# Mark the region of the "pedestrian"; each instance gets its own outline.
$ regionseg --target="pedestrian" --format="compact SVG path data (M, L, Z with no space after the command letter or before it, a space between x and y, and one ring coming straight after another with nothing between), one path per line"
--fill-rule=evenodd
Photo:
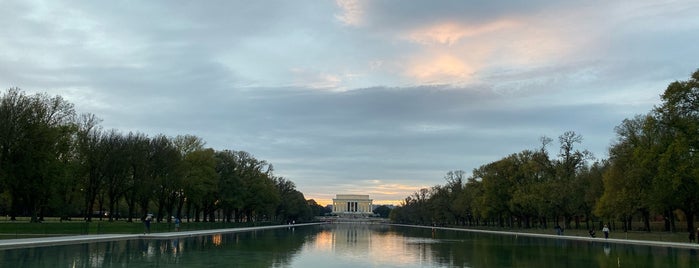
M175 221L175 230L178 231L179 231L180 227L180 224L181 222L178 216L177 218L176 216Z
M144 234L149 233L150 233L150 225L152 218L152 214L147 214L147 215L144 220L145 230Z
M602 230L604 234L606 240L607 238L608 240L610 230L606 224L605 224Z
M558 235L562 235L563 233L563 228L559 225L558 224L555 226L556 234Z
M695 233L694 231L690 231L689 234L689 243L693 243L695 240Z

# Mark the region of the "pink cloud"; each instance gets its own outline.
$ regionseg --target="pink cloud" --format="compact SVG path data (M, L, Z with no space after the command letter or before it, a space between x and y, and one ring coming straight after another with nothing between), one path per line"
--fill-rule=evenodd
M537 66L551 64L563 60L575 50L576 41L566 37L565 30L555 26L545 25L543 21L502 19L497 21L475 26L461 24L454 22L442 22L408 31L402 39L419 45L408 58L404 66L404 75L411 78L418 84L451 84L460 85L477 82L477 75L488 69L507 69L518 68L522 66Z

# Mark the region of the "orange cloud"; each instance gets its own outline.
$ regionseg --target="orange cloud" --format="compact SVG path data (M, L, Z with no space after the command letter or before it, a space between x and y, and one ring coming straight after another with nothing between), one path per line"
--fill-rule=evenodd
M322 206L331 205L335 194L368 194L374 201L373 203L377 205L399 205L402 200L422 188L429 188L429 186L421 185L414 185L390 183L385 183L380 180L367 180L355 185L340 185L334 186L338 189L346 189L341 192L331 194L323 193L309 193L304 197L307 199L313 199Z
M408 66L407 75L414 78L421 83L435 84L444 83L451 83L469 80L474 71L474 68L455 55L446 53L438 55L430 55L424 58L420 58L416 59Z
M451 46L457 43L462 39L466 37L476 36L516 27L519 23L507 20L502 20L491 23L475 26L467 26L456 23L450 22L441 23L422 28L415 29L408 34L407 38L414 42L422 44L438 44Z

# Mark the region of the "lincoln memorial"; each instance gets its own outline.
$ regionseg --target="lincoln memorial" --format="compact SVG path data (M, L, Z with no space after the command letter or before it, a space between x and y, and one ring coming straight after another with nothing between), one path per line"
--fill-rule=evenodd
M340 215L373 215L372 204L372 199L369 199L369 195L359 195L341 194L337 194L335 199L333 199L333 214Z

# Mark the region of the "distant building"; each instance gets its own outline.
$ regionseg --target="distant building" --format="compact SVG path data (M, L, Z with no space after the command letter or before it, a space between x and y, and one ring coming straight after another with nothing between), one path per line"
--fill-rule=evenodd
M364 216L373 215L372 199L369 198L369 195L360 195L342 194L338 194L334 200L333 198L333 214L344 216Z

